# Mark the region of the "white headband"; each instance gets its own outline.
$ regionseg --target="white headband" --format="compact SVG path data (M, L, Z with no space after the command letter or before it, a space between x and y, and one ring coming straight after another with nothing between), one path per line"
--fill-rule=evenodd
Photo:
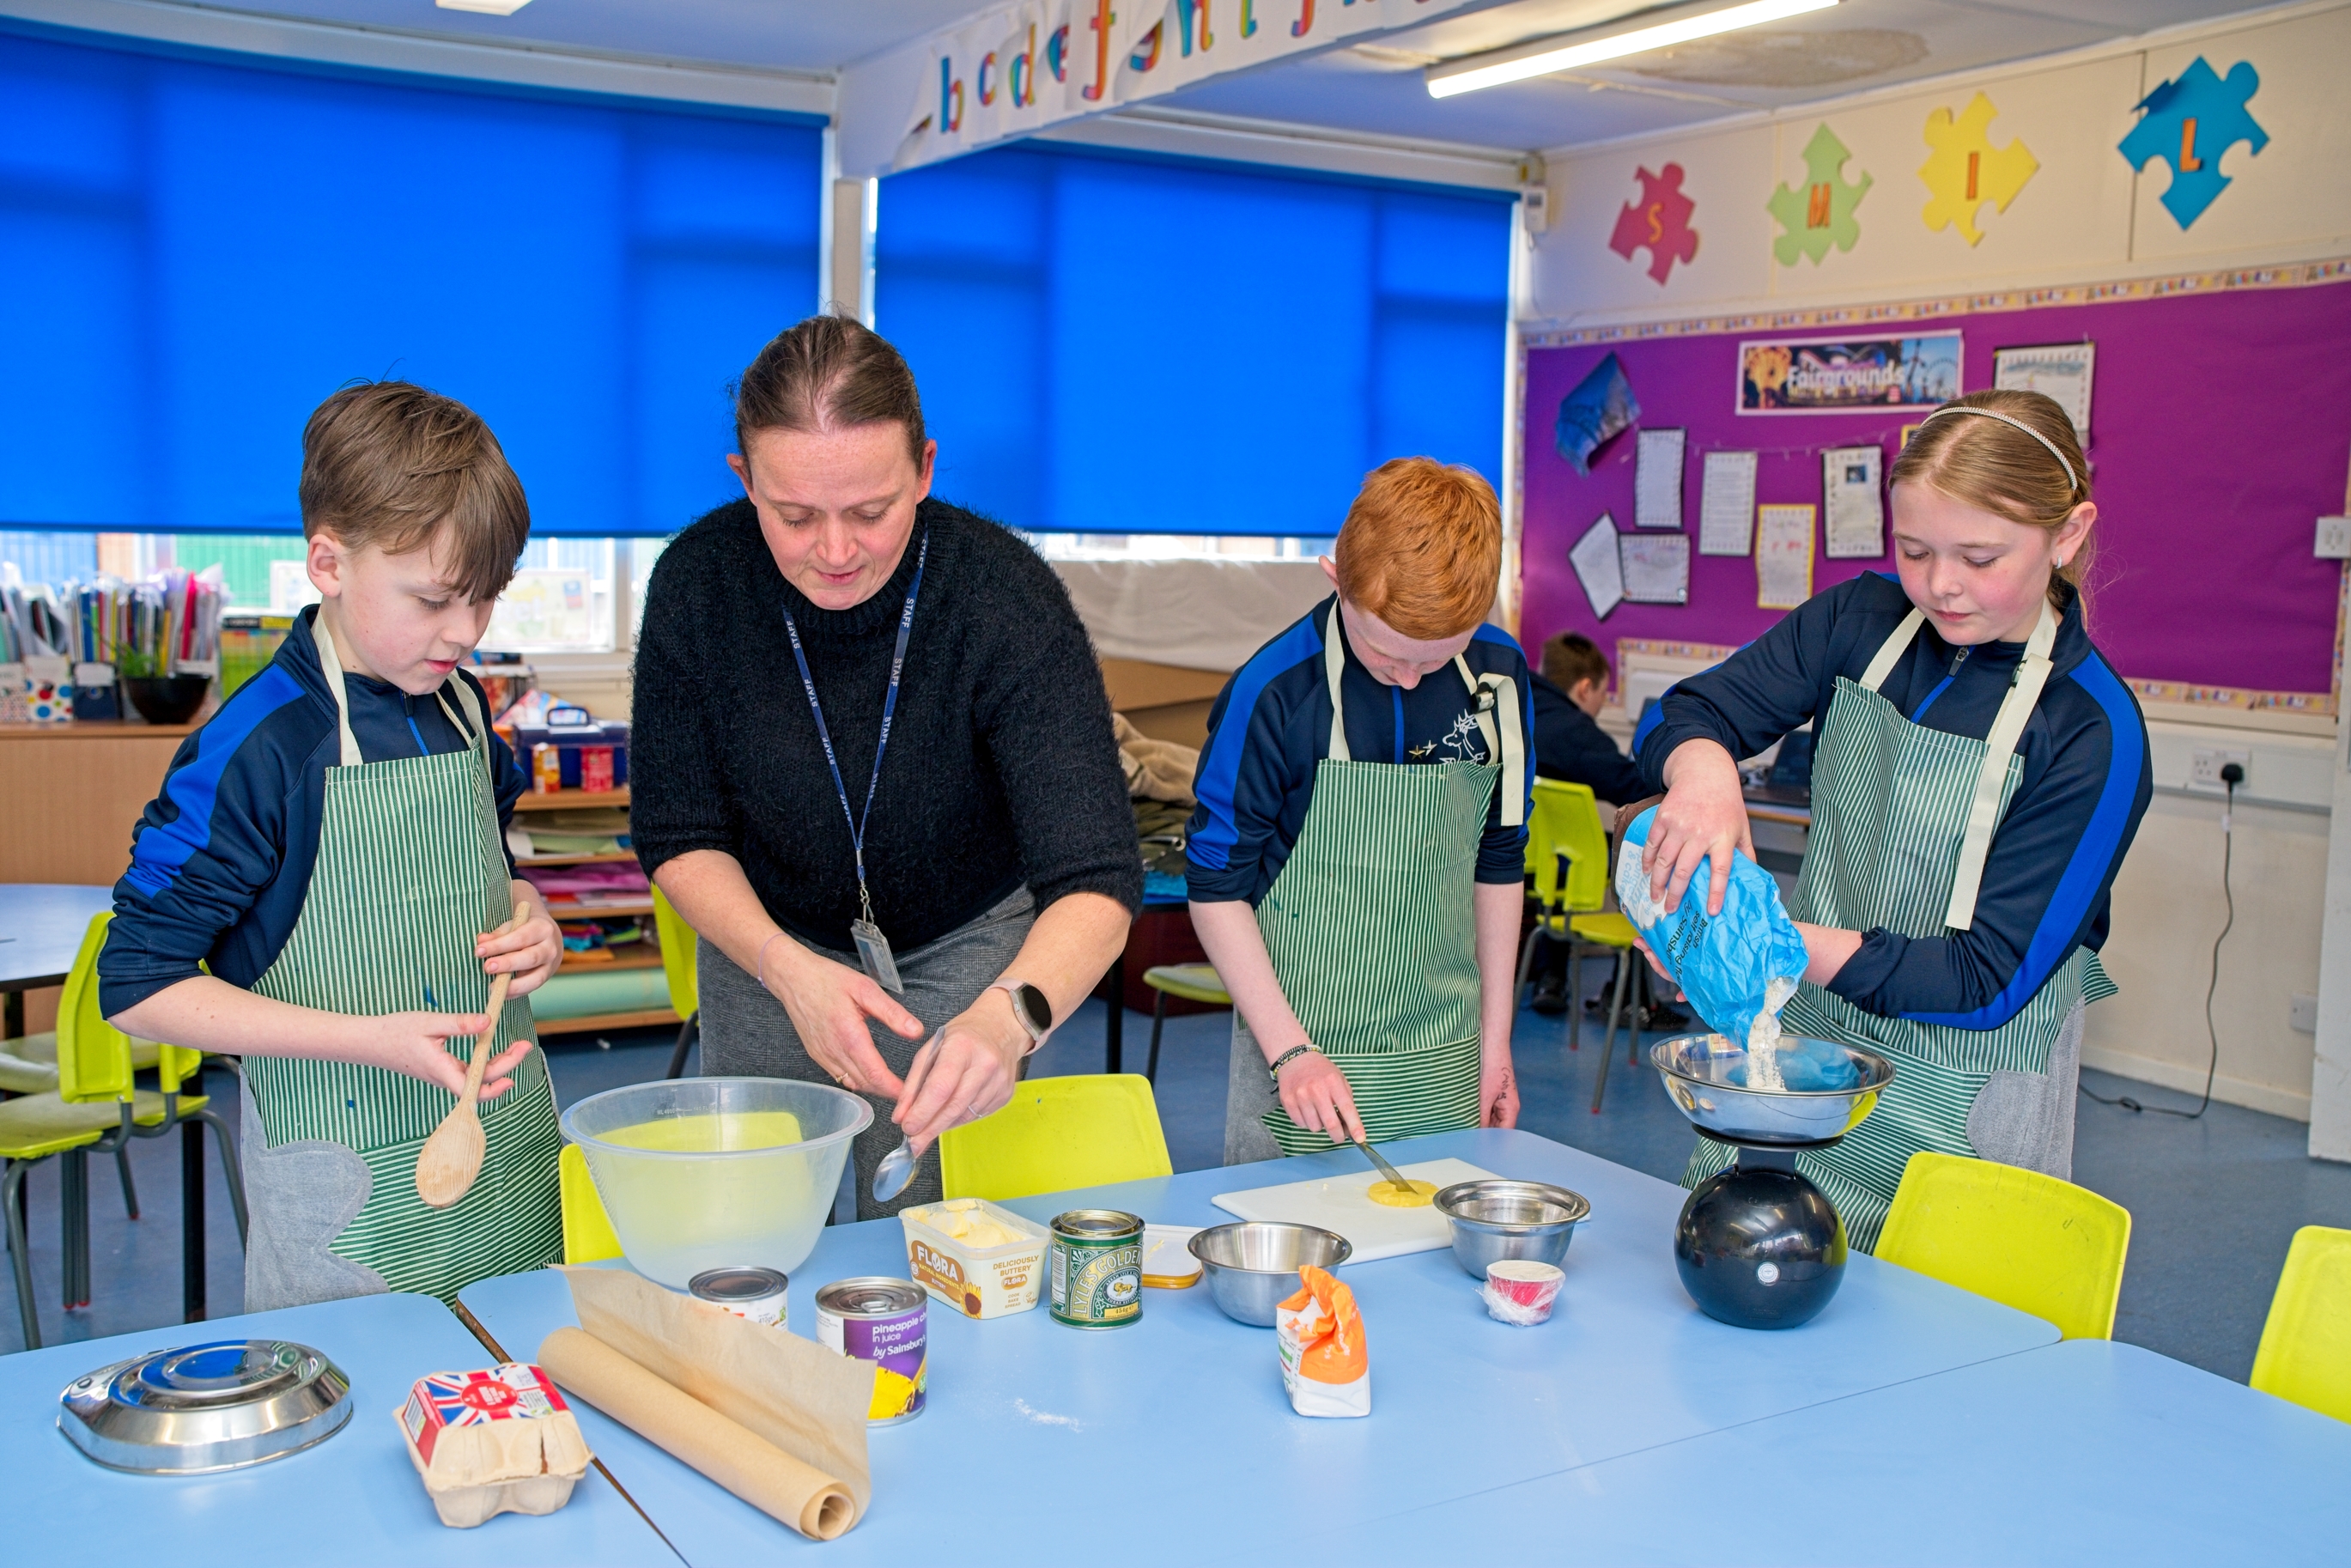
M2084 487L2068 461L2056 446L2047 436L2025 423L2010 415L1991 409L1970 405L1946 403L1928 415L1927 420L1947 413L1974 414L1995 419L2007 423L2026 434L2038 442L2057 460L2069 479L2069 495Z

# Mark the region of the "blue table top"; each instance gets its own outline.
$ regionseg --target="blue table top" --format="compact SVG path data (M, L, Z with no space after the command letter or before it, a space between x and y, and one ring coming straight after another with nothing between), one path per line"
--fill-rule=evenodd
M1700 1315L1680 1287L1670 1253L1670 1228L1685 1196L1677 1187L1527 1133L1482 1130L1403 1142L1388 1151L1398 1163L1451 1155L1506 1176L1552 1181L1585 1194L1594 1209L1566 1258L1567 1285L1552 1322L1522 1330L1487 1318L1472 1281L1445 1249L1353 1266L1343 1271L1363 1305L1373 1364L1374 1414L1366 1420L1307 1419L1292 1414L1281 1388L1272 1333L1227 1320L1203 1289L1146 1292L1144 1318L1131 1328L1092 1333L1060 1326L1041 1309L981 1323L932 1303L928 1410L914 1422L872 1433L874 1507L853 1531L823 1548L827 1563L928 1561L946 1549L959 1563L1029 1562L1039 1551L1037 1531L987 1528L1044 1498L1067 1504L1074 1526L1102 1505L1165 1521L1199 1518L1198 1500L1213 1499L1218 1538L1259 1542L1287 1530L1300 1514L1299 1483L1311 1475L1317 1518L1368 1519L1651 1448L2056 1341L2050 1324L1932 1281L1856 1255L1837 1301L1810 1325L1774 1333L1735 1330ZM590 1423L590 1442L690 1563L747 1563L783 1556L810 1545L601 1416ZM1349 1151L1014 1201L1007 1207L1042 1219L1078 1204L1120 1207L1167 1224L1223 1223L1213 1195L1322 1175L1369 1179L1360 1155ZM512 1356L531 1358L547 1332L575 1321L560 1276L544 1272L482 1281L462 1298ZM792 1331L812 1336L814 1289L849 1274L905 1274L902 1226L893 1219L829 1229L791 1282ZM1201 1539L1165 1525L1126 1532L1115 1554L1131 1563L1199 1562Z
M19 989L61 983L73 964L91 917L111 906L111 887L77 884L0 883L0 989Z
M540 1518L504 1514L469 1531L443 1526L407 1455L393 1416L415 1378L433 1372L486 1367L493 1359L440 1301L419 1295L377 1295L107 1338L0 1357L0 1477L5 1477L11 1562L60 1565L97 1553L131 1562L232 1562L243 1568L278 1563L604 1564L676 1568L676 1555L593 1468L561 1511ZM284 1337L320 1349L350 1376L354 1410L346 1427L315 1448L247 1469L199 1477L134 1476L91 1462L57 1429L58 1394L76 1378L102 1365L158 1349L242 1337Z
M1630 1564L2082 1564L2342 1563L2351 1550L2351 1427L2136 1346L2076 1340L1943 1373L1478 1495L1472 1531L1459 1507L1418 1504L1252 1543L1249 1552L1202 1552L1200 1561L1329 1561L1375 1566L1459 1560L1471 1542L1538 1542L1543 1563ZM1803 1506L1770 1511L1738 1505L1740 1490L1764 1487Z

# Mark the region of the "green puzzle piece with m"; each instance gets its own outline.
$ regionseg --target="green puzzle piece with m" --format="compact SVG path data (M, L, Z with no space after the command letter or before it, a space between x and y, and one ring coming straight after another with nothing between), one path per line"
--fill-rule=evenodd
M1782 182L1766 206L1786 231L1774 241L1774 253L1781 266L1792 266L1800 256L1808 256L1816 266L1822 262L1831 247L1850 252L1861 233L1855 212L1873 183L1872 176L1863 172L1857 183L1847 183L1841 174L1851 152L1823 121L1806 146L1803 156L1808 170L1805 188L1795 191Z

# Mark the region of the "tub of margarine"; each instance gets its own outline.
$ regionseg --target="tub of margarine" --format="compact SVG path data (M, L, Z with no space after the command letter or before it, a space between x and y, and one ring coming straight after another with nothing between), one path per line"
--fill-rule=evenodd
M911 1276L939 1301L974 1318L986 1319L1032 1309L1038 1304L1048 1233L1044 1226L984 1199L960 1198L901 1210Z

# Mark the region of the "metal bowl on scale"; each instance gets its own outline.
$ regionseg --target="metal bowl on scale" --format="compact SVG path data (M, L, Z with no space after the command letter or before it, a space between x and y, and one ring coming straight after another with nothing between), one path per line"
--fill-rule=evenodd
M1863 1049L1796 1036L1782 1037L1781 1051L1792 1055L1842 1054L1855 1072L1855 1082L1834 1089L1767 1091L1747 1087L1749 1052L1721 1034L1677 1036L1651 1046L1648 1058L1677 1106L1698 1129L1729 1142L1797 1147L1839 1138L1867 1117L1895 1071L1885 1057Z
M58 1427L67 1438L101 1466L138 1473L193 1475L241 1468L308 1448L340 1431L351 1416L349 1378L320 1352L296 1343L261 1339L225 1341L154 1353L103 1366L77 1380L61 1394Z

